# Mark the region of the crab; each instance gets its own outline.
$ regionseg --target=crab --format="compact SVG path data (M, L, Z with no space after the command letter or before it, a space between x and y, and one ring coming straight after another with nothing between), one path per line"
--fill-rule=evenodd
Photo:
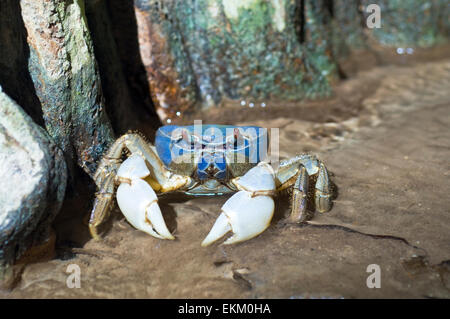
M150 145L139 133L128 133L117 139L103 157L94 176L98 189L89 221L90 233L94 239L100 239L98 228L101 223L108 218L117 186L116 195L118 206L128 222L135 228L159 239L175 239L167 227L158 204L158 196L170 192L183 192L189 195L200 196L222 195L234 193L223 205L219 216L201 245L208 246L232 231L231 236L225 240L223 244L231 244L248 240L262 233L270 224L275 208L273 197L286 190L290 193L291 211L287 221L294 223L303 223L308 217L308 208L323 212L329 211L332 206L332 189L327 168L315 155L304 154L282 161L274 168L269 162L267 154L268 148L268 138L267 129L253 126L203 125L180 126L174 125L167 125L159 128L156 134L155 145ZM123 150L128 150L128 157L122 162Z

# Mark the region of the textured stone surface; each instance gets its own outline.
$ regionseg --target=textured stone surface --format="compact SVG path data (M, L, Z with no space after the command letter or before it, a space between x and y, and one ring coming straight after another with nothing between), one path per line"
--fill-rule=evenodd
M358 4L359 0L354 1L342 0L332 0L332 14L333 18L331 31L333 38L333 51L337 59L344 57L350 54L352 50L367 49L366 36L364 32L364 27L365 21L363 12L364 7Z
M161 117L175 117L177 111L182 112L195 106L205 108L220 104L227 99L235 100L246 99L257 101L268 99L283 99L290 100L327 95L330 91L329 82L335 74L335 66L330 56L331 48L330 35L326 28L330 18L322 3L309 0L303 8L298 8L299 2L291 0L275 0L271 1L255 0L238 1L198 0L192 2L140 0L136 2L136 12L140 33L141 55L146 67L153 96ZM304 29L300 31L296 29L299 11L303 11Z
M428 47L448 41L448 37L450 29L448 20L450 9L446 0L425 1L415 0L401 1L403 0L382 0L376 1L364 0L360 3L366 8L369 4L375 3L379 5L381 10L381 27L373 29L372 35L383 45L398 47L410 46L415 47ZM363 10L365 18L370 14Z
M135 12L138 29L140 56L144 65L150 86L149 88L161 118L166 118L168 112L173 117L177 111L182 112L194 107L199 99L197 90L196 81L188 56L183 47L183 41L181 38L177 23L174 17L169 18L169 14L174 14L169 10L173 10L173 1L164 1L160 2L144 0L135 1Z
M45 130L35 124L29 116L11 99L0 88L0 281L3 280L5 268L11 265L31 246L39 245L50 239L50 226L59 210L64 197L67 175L65 162L62 153L51 140Z
M113 132L108 118L106 114L97 65L94 55L93 48L84 10L84 1L78 0L47 0L41 1L21 0L20 4L22 16L27 33L27 40L30 50L30 54L28 67L33 81L36 92L42 107L43 118L48 132L63 151L70 164L73 159L91 176L95 171L97 162L105 149L113 139Z
M272 101L289 101L322 97L330 94L330 84L339 75L344 76L339 67L350 54L363 52L364 56L378 48L390 49L398 47L428 47L448 41L449 28L447 18L449 8L445 1L378 1L381 11L381 29L370 29L365 25L369 14L366 10L371 1L254 0L236 1L211 0L177 1L136 0L135 4L139 33L141 56L147 72L151 93L161 119L169 118L173 120L193 112L216 106L244 103L255 105Z

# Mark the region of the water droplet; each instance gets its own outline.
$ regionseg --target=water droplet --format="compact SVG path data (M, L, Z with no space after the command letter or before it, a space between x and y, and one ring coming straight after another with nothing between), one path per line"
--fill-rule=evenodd
M396 53L400 55L404 54L404 48L397 48L396 52L398 52Z
M242 105L240 106L245 106L246 104L246 103L243 99L240 104Z

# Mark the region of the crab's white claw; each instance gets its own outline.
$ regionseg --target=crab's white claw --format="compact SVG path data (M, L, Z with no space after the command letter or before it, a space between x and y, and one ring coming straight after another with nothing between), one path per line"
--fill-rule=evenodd
M132 178L130 184L126 183L123 183L119 185L116 195L118 204L120 209L129 223L137 229L155 237L162 239L174 239L174 238L167 228L163 218L158 204L157 203L157 197L153 189L144 180L137 178Z
M144 178L150 175L150 171L147 166L144 159L140 156L136 154L133 154L124 161L120 166L118 170L116 176L127 179Z
M270 196L264 195L258 195L258 192L271 191L275 189L274 177L272 168L266 163L262 163L247 172L242 178L236 181L236 185L244 190L238 192L228 199L222 207L222 212L218 218L207 236L202 243L202 246L207 246L219 239L231 230L234 234L223 243L225 244L232 244L250 239L262 233L270 224L274 211L274 201Z
M251 197L251 193L244 191L240 191L235 194L226 202L222 208L222 212L209 233L202 243L202 246L207 246L220 238L230 231L234 234L223 243L225 244L232 244L250 239L262 233L270 224L274 210L274 202L272 198L268 196L261 196Z
M232 230L231 225L227 216L223 213L221 213L207 236L203 241L201 245L205 247L222 237L227 233Z

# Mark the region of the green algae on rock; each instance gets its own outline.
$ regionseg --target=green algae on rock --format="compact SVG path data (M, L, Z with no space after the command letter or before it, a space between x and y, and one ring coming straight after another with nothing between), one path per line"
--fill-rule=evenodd
M405 45L427 47L447 40L449 27L446 13L449 9L443 0L431 1L380 1L382 28L370 30L365 23L370 14L366 9L370 1L360 0L351 1L335 0L324 1L266 0L195 0L191 1L157 0L135 0L135 9L138 22L141 56L145 65L153 99L161 119L177 117L184 112L195 111L225 104L231 100L235 102L244 101L243 105L256 102L277 101L297 101L307 98L318 98L331 94L331 85L337 77L340 62L356 50L372 50L372 45L391 46Z
M446 0L423 1L417 0L380 0L375 3L380 6L381 18L381 27L372 29L372 36L383 45L399 47L405 46L418 47L430 47L434 45L448 41L450 26L448 20L450 8ZM362 4L365 8L374 1L362 0ZM371 13L363 11L365 18Z
M163 118L193 107L206 108L220 104L226 99L238 100L243 99L259 100L274 99L296 100L310 97L325 96L330 93L330 82L336 75L336 67L331 57L331 42L324 21L329 21L329 14L322 9L322 5L309 1L305 7L305 16L306 36L303 44L299 40L297 26L298 1L290 0L279 0L263 1L259 0L233 1L212 0L180 1L162 1L140 0L135 2L137 17L147 15L148 19L141 19L141 56L151 62L146 64L150 84L160 114ZM166 76L161 82L161 72Z

